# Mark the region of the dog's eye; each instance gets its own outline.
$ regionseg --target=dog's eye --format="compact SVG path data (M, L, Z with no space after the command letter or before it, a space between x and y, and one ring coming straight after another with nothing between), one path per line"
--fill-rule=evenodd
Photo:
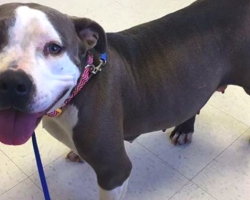
M50 43L46 45L45 48L45 54L49 55L47 54L54 55L59 55L62 51L62 47L59 45L55 43Z

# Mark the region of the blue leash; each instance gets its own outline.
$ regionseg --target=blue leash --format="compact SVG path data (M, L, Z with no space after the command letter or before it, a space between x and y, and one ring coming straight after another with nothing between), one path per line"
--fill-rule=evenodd
M45 176L42 163L40 156L39 150L38 147L36 138L35 133L35 131L32 136L32 141L35 155L36 159L37 166L40 178L41 184L42 186L45 199L46 200L51 200L49 193L49 192Z

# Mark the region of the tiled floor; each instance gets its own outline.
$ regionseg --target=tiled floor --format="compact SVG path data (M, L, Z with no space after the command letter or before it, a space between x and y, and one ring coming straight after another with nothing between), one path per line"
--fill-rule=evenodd
M144 135L132 144L126 144L127 151L133 163L133 171L125 200L250 200L250 146L249 142L250 136L250 98L239 87L229 87L225 94L216 93L204 108L198 117L194 139L192 144L179 147L173 146L168 138L170 130L166 133L160 132ZM103 0L93 0L89 1L83 0L66 1L56 0L50 1L40 1L47 5L51 6L71 15L84 16L97 20L108 31L118 31L140 23L154 19L190 4L194 0ZM39 127L37 131L38 140L49 186L53 200L97 200L98 191L95 174L87 164L70 163L64 159L68 149L52 138L43 130ZM0 144L0 200L42 200L43 198L36 168L31 141L21 147L11 147ZM10 2L10 0L0 0L0 4Z

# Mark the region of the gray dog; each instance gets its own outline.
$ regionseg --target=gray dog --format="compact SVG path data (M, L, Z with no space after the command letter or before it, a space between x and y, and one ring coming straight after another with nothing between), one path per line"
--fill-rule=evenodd
M195 116L216 90L222 90L227 84L241 85L250 95L250 0L199 0L186 8L157 20L120 32L106 34L101 26L92 20L85 18L70 17L50 8L35 4L7 4L0 6L0 142L11 145L19 145L25 143L31 136L37 125L43 117L43 124L50 134L66 145L92 166L96 173L100 191L100 200L122 200L125 194L132 166L124 148L124 140L131 141L143 133L159 130L177 125L171 136L174 143L181 143L190 142L194 128ZM103 53L107 53L107 63L105 58L99 59ZM102 68L102 72L97 72Z

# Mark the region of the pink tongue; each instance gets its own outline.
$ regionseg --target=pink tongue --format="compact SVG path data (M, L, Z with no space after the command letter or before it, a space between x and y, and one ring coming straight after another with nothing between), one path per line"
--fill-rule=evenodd
M20 145L25 143L31 137L33 132L36 127L38 118L38 115L36 114L23 113L12 109L8 109L6 110L0 110L0 141L5 144L12 145Z

